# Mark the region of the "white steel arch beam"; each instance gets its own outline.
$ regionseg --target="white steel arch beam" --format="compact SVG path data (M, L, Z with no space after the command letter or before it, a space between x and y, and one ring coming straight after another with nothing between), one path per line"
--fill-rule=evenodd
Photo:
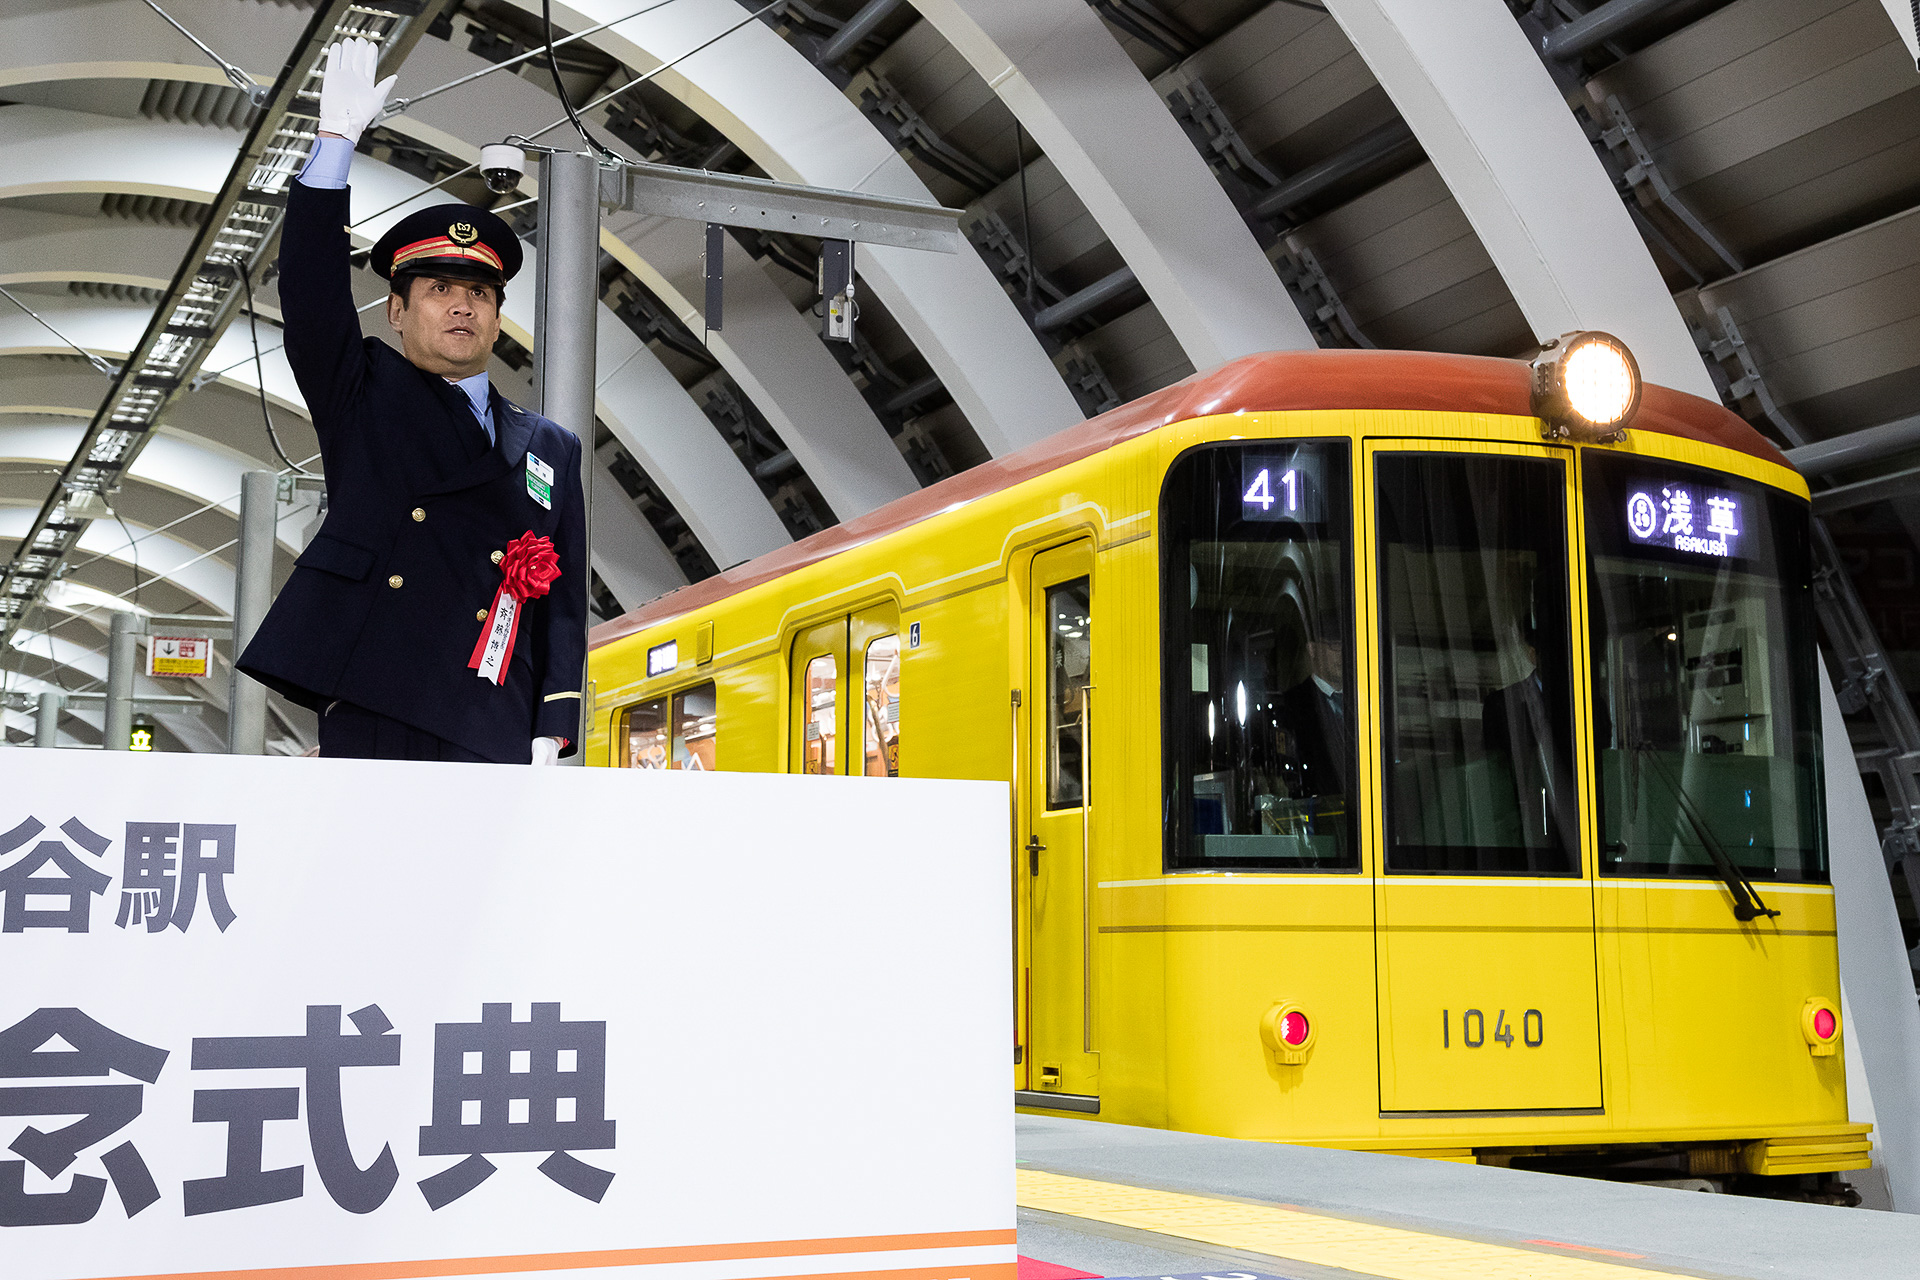
M63 335L90 352L117 361L124 358L140 338L153 314L150 307L74 298L36 296L24 299ZM219 380L252 396L263 385L256 375L252 342L244 320L230 327L206 360L203 372L220 371ZM264 387L270 403L305 418L306 408L280 347L280 329L261 320L260 328L261 355L259 368L265 373ZM0 355L67 354L71 351L58 337L10 305L0 315ZM312 439L303 421L300 425L304 437ZM0 164L4 164L4 147L0 145ZM0 399L8 398L0 387Z
M736 248L728 253L724 330L708 336L713 355L775 428L839 519L849 519L917 488L914 477L869 406L808 324L766 275L769 268ZM389 127L469 162L477 161L480 147L514 130L531 132L551 123L558 109L553 95L519 77L497 74L387 121ZM702 329L692 298L700 294L702 244L697 223L680 222L660 230L658 222L615 212L602 223L601 244L697 332ZM485 68L485 60L442 41L423 41L409 58L402 87L430 87ZM537 171L523 186L537 190ZM615 139L612 145L630 156L633 152Z
M188 229L107 220L103 218L45 212L0 205L0 284L87 281L158 289L167 287L194 234Z
M1716 391L1647 249L1588 142L1508 8L1497 0L1330 0L1328 8L1412 129L1499 270L1538 339L1544 341L1575 329L1601 329L1621 338L1633 352L1647 380L1718 401Z
M953 255L875 246L860 250L860 276L886 306L941 379L987 449L997 456L1042 439L1083 419L1066 386L993 274L971 249ZM654 82L686 103L776 179L930 201L929 190L858 109L793 48L762 23L751 22L657 76ZM644 74L729 31L746 13L732 0L676 0L587 40ZM635 12L632 0L573 0L554 7L555 22L576 31ZM538 0L510 0L531 14L539 14Z
M260 461L233 455L174 428L162 426L127 474L127 480L160 489L226 514L237 527L241 478L246 471L261 469ZM77 420L58 422L0 426L0 462L38 464L57 469L69 460L84 430ZM309 506L282 507L275 536L281 550L290 558L302 550L301 533L313 514ZM138 522L116 502L116 508L131 526ZM223 612L231 612L231 599L217 603ZM101 527L118 528L103 521Z
M1194 367L1202 370L1246 354L1279 349L1312 349L1317 345L1276 272L1220 185L1159 96L1086 0L912 0L916 8L971 65L1042 148L1134 273Z
M1633 347L1647 379L1712 399L1718 398L1644 242L1548 74L1501 0L1326 0L1328 7L1422 142L1540 337L1585 326L1610 330ZM1920 1212L1920 1020L1873 820L1851 754L1845 721L1823 670L1822 699L1842 983L1852 1010L1851 1026L1867 1043L1863 1065L1871 1093L1879 1145L1895 1209Z
M78 79L160 79L225 85L224 73L141 0L97 0L79 5L70 0L9 0L0 15L0 86ZM183 4L169 3L168 10L262 83L269 85L311 17L301 7L227 0L190 0Z
M234 597L235 574L232 567L215 556L206 556L203 550L128 520L128 527L139 544L130 549L127 537L114 521L96 521L83 533L79 545L82 560L100 555L133 568L136 549L141 575L163 576L223 616L230 616ZM0 541L15 543L29 531L37 509L23 506L0 507Z

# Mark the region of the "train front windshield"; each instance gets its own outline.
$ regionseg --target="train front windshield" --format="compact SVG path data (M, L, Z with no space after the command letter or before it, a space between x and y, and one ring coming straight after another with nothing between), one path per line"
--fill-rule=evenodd
M1592 664L1593 744L1603 873L1627 876L1709 878L1723 858L1753 880L1827 881L1820 801L1821 744L1806 504L1779 492L1720 473L1644 458L1588 453L1584 468Z
M1357 870L1352 652L1350 448L1345 442L1272 441L1257 445L1220 445L1195 450L1176 462L1163 489L1164 667L1166 673L1166 827L1170 867Z

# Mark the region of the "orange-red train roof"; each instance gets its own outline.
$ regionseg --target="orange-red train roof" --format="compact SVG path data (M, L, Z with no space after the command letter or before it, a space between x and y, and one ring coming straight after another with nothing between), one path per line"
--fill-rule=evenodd
M705 580L674 591L590 631L590 647L597 648L664 619L703 609L729 596L916 523L951 506L989 495L1175 422L1223 413L1343 409L1386 409L1529 415L1529 365L1518 360L1409 351L1326 350L1270 353L1245 357L1186 379L1062 431L1027 448L979 466ZM1714 444L1785 466L1785 456L1746 422L1717 403L1649 383L1632 427Z

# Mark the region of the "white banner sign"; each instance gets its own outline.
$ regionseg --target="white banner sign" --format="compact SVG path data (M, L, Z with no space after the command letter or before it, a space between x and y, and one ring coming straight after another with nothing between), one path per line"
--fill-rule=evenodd
M1014 1280L1006 792L999 783L18 750L0 753L0 1275L7 1280L372 1280L495 1275L678 1280L862 1275L877 1280Z

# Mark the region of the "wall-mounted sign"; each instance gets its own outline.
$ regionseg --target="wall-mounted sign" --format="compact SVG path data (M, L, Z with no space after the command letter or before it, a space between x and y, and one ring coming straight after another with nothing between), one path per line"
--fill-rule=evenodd
M651 647L647 654L647 675L651 677L672 672L677 666L677 641L671 641Z
M1241 460L1242 519L1276 523L1280 521L1316 522L1322 519L1321 476L1320 458L1312 452L1302 451L1282 454L1245 453Z
M147 652L146 675L151 676L206 678L211 674L212 644L209 638L154 635L151 639Z
M1625 513L1628 536L1634 542L1705 556L1724 557L1740 554L1737 541L1744 527L1743 510L1745 499L1738 493L1709 489L1684 481L1649 481L1636 484L1629 490Z

